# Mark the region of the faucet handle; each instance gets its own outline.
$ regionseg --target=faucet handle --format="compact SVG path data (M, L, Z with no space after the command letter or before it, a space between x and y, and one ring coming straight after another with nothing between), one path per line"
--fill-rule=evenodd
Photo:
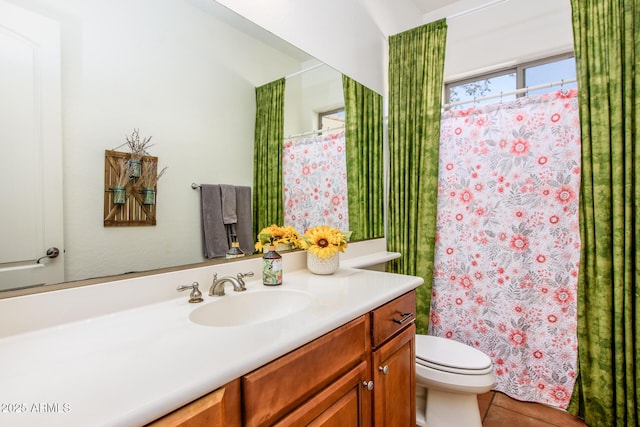
M252 277L254 276L254 272L250 271L251 272L243 273L237 273L237 279L241 286L241 289L239 290L243 291L246 290L245 283L243 279L245 277Z
M190 285L182 285L177 287L176 289L181 292L185 290L190 289L192 290L189 297L189 303L198 303L203 301L202 295L199 289L199 285L198 282L194 282Z

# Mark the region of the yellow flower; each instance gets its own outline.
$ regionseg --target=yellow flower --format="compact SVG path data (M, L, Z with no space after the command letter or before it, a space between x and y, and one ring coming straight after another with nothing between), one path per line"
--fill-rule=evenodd
M293 226L279 226L274 224L270 226L263 228L258 235L258 240L255 245L256 251L262 252L264 247L269 245L272 238L275 246L279 244L290 245L296 247L300 247L300 236Z
M318 226L307 230L301 242L302 248L307 250L320 258L325 259L337 253L338 251L343 252L347 245L346 235L337 229L324 225L322 226Z

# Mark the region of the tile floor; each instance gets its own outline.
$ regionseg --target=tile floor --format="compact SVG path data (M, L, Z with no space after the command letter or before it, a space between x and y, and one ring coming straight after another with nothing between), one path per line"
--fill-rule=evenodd
M511 398L502 393L492 391L478 396L479 407L483 422L483 427L583 427L588 426L582 420L564 411L558 409L535 403L518 401Z

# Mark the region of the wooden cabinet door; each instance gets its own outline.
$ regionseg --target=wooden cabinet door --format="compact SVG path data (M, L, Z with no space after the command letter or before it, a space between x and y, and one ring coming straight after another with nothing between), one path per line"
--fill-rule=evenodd
M146 427L240 427L242 423L240 409L240 380L235 380L216 390L186 405L151 423Z
M269 427L321 392L363 361L367 360L368 350L366 346L367 324L365 316L360 317L309 343L242 377L243 409L245 427Z
M411 324L404 331L372 353L372 374L374 383L373 396L374 394L373 408L374 426L415 426L416 413L415 394L415 325Z
M276 427L309 426L318 427L367 427L371 425L371 393L363 384L369 376L370 371L367 363L363 360L360 364L310 399L273 426Z

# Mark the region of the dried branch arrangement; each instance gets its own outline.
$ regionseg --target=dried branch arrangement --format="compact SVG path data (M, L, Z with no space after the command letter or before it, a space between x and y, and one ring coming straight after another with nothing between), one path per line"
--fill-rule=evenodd
M153 145L149 145L152 137L151 136L144 138L141 142L139 134L139 130L134 128L131 135L126 135L126 140L130 150L132 160L140 160L144 156L149 155L146 149Z
M130 179L131 174L134 166L128 159L121 158L117 160L116 176L115 183L116 187L126 187Z
M142 173L140 179L140 183L142 188L155 188L158 181L161 177L166 171L168 167L165 166L158 174L157 171L157 160L145 160L142 164Z

